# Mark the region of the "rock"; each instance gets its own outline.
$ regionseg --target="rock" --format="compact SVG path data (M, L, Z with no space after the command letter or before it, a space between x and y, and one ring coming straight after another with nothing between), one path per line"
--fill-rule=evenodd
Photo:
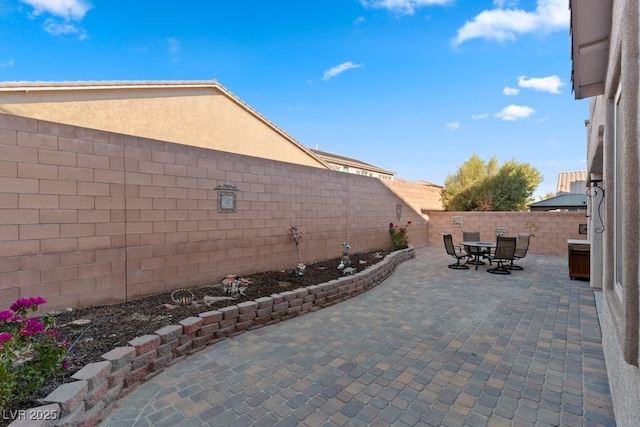
M235 298L227 297L218 297L204 296L203 300L205 304L205 305L209 306L217 302L225 300L232 300Z
M175 309L179 306L167 303L166 303L164 304L163 304L159 307L162 308L168 309L170 310Z
M88 319L78 319L69 323L69 325L80 327L83 327L92 323L92 321Z
M347 267L343 269L343 275L350 274L352 275L353 274L356 272L356 269L352 267Z

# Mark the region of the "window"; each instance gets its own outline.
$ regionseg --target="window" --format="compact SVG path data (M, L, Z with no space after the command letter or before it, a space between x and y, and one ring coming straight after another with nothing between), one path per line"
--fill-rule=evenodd
M623 257L623 226L622 221L624 205L623 182L623 116L623 108L621 104L621 88L618 88L615 100L614 115L614 198L614 234L613 238L614 244L614 275L615 291L619 298L623 301L623 271L622 267Z

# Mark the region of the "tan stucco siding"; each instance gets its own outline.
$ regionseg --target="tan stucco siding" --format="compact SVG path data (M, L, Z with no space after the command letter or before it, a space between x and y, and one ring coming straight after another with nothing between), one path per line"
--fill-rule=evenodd
M400 197L418 213L421 214L430 211L444 211L441 195L443 189L440 187L428 185L418 182L410 182L395 180L381 180L384 184Z
M0 94L0 112L38 119L196 146L326 169L327 167L311 155L302 147L252 111L214 88L135 89L102 89L39 91Z

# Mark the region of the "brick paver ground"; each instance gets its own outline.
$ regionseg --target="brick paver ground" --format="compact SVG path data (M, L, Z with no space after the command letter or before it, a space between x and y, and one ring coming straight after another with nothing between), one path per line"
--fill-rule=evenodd
M504 277L486 273L486 266L475 270L452 270L445 267L453 261L439 246L416 249L416 259L403 263L384 283L364 294L337 305L222 341L172 366L122 399L102 425L111 427L128 426L544 426L615 426L601 342L601 335L593 294L587 281L570 281L565 258L530 254L519 262L525 269Z

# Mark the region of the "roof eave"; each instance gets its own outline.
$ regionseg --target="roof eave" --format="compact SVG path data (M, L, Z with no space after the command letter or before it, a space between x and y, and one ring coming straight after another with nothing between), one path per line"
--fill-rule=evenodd
M572 77L573 89L576 99L581 99L604 94L606 74L609 56L613 0L570 0L569 6L571 11L571 37L572 41L571 54L573 64L572 71Z

